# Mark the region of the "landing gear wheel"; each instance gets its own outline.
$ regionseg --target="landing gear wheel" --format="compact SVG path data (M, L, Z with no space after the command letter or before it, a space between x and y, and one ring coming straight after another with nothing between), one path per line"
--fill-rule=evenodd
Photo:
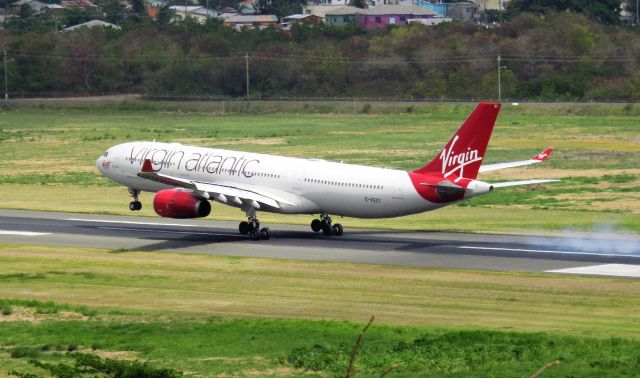
M129 205L129 209L132 211L138 211L142 209L142 205L140 201L139 202L138 197L141 191L137 189L129 188L128 190L130 194L133 198L133 200Z
M311 223L311 229L315 232L319 232L322 228L322 224L320 220L318 219L313 219Z
M239 227L240 233L244 235L248 235L250 239L255 241L260 240L269 240L271 237L271 231L267 227L260 229L260 224L258 220L255 216L249 216L248 221L244 222L240 222Z
M324 235L326 236L330 236L332 234L332 230L331 226L323 226L322 230Z
M344 232L343 227L341 224L336 224L332 226L333 231L334 235L339 236L341 236L343 233Z

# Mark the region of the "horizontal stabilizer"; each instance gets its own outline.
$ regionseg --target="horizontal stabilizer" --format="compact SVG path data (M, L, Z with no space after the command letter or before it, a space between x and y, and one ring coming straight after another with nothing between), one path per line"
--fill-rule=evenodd
M481 166L479 170L480 173L497 170L522 166L540 163L546 160L549 156L554 150L553 148L549 148L531 158L527 160L503 163L492 164L486 165Z
M496 183L490 184L495 188L508 187L513 186L517 186L528 185L544 183L553 182L558 182L561 180L553 179L533 179L535 180L530 180L514 181L508 182Z

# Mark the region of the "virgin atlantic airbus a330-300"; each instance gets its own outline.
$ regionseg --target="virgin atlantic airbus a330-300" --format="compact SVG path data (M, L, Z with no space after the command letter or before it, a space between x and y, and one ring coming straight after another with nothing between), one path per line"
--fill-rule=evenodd
M198 218L210 215L212 201L240 208L249 219L240 223L239 231L254 240L268 239L272 236L269 228L260 228L257 211L290 214L320 214L311 223L312 230L327 235L342 235L343 227L339 224L333 224L329 214L362 218L376 218L395 217L423 212L440 208L468 198L489 193L495 188L549 182L558 180L531 180L496 183L488 183L476 180L477 173L538 163L545 160L554 149L548 149L528 160L488 165L481 165L500 107L499 103L480 103L433 161L421 168L409 172L398 170L330 162L317 159L304 159L182 145L177 143L139 142L124 143L111 147L97 159L97 167L106 177L128 188L134 200L130 204L131 211L140 210L142 206L137 197L141 191L156 192L153 202L155 212L162 217L177 218Z

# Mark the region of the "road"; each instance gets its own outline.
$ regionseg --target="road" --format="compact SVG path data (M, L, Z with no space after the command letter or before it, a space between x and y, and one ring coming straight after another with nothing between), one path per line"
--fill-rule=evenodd
M284 225L270 225L273 235L271 240L254 242L237 232L237 223L206 220L179 220L130 216L116 216L5 210L0 210L0 243L20 243L55 246L70 246L130 250L307 260L311 260L495 271L550 272L569 274L591 274L640 278L640 238L615 234L607 235L576 234L569 237L544 237L397 231L346 228L344 236L328 237L312 232L308 226Z

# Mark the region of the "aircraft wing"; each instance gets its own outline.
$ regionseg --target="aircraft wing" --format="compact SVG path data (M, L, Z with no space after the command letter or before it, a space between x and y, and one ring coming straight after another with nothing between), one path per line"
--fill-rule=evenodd
M531 158L527 160L503 163L492 164L480 166L479 173L485 172L503 169L517 167L522 166L544 162L554 150L554 148L549 148Z
M246 202L259 210L262 204L276 208L280 208L281 204L296 205L279 196L253 187L247 187L233 183L212 183L200 182L166 175L155 172L152 167L151 161L148 159L144 161L142 169L136 176L172 186L184 188L192 190L196 195L206 199L212 199L227 204L232 204L241 205Z

